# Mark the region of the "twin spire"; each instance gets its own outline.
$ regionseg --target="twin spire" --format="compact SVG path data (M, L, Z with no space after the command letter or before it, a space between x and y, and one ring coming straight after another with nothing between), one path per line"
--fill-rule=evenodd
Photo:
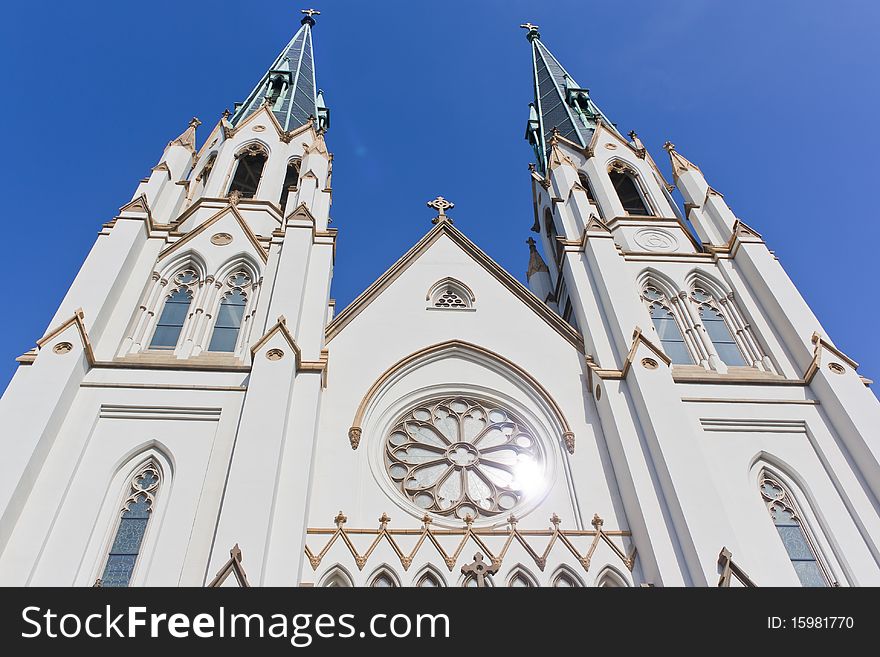
M600 120L610 129L616 131L615 127L592 100L587 89L582 89L541 41L537 25L526 23L520 26L527 31L527 38L532 47L533 77L535 100L531 103L526 138L533 145L540 170L546 171L548 149L554 130L558 130L559 136L586 148Z
M231 121L232 126L237 125L247 117L260 109L264 104L268 106L281 126L286 131L293 130L310 122L316 122L319 130L329 128L329 111L325 106L322 91L316 88L313 46L312 41L312 28L317 23L313 17L321 13L313 9L304 9L300 28L279 55L244 102L236 105Z

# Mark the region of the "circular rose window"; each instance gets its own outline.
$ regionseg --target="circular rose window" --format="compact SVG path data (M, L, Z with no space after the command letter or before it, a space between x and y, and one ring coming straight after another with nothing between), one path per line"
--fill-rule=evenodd
M530 428L514 413L496 404L463 397L450 397L419 405L407 413L394 425L386 439L384 449L385 466L391 479L404 496L418 507L430 513L463 519L470 515L473 519L490 517L509 512L544 486L545 460L539 443Z

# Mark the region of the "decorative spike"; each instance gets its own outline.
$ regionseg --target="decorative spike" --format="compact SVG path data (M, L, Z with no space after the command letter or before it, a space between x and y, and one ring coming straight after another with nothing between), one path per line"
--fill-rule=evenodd
M347 518L340 509L340 511L334 519L336 526L341 529L343 525L347 522Z

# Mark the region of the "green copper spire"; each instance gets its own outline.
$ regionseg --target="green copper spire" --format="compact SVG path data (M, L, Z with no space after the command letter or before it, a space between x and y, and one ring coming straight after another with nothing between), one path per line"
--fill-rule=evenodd
M290 131L306 124L311 120L316 122L319 129L329 127L329 110L324 106L322 93L316 89L312 37L312 28L315 24L314 16L321 12L310 9L302 11L301 27L273 63L244 103L237 104L231 122L234 127L266 103L284 130Z
M548 147L554 129L558 130L560 136L586 148L600 119L613 130L617 130L591 99L588 90L580 87L541 41L537 25L526 23L520 26L527 30L527 38L532 47L533 77L535 100L530 105L530 114L525 137L534 147L540 170L545 172Z

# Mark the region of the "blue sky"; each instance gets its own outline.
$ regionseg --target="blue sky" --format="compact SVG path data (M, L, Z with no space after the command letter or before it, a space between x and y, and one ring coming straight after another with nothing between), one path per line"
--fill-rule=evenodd
M877 129L880 4L848 1L620 2L493 0L443 2L316 0L322 13L315 31L317 77L333 116L327 143L335 154L333 222L340 231L333 291L340 310L432 227L426 201L440 194L456 202L455 224L513 274L523 280L532 215L527 166L532 154L523 136L531 90L529 49L520 22L539 23L544 41L623 133L635 129L668 175L668 161L660 147L667 138L700 167L740 217L765 236L837 345L860 363L863 375L880 379L880 355L875 338L880 312L872 296L877 278L878 213L872 199L876 191L880 137ZM0 388L14 372L14 358L34 345L43 332L104 222L111 218L193 115L203 119L202 140L224 109L243 99L299 25L299 5L282 0L210 1L155 0L148 2L19 2L6 8L0 35L0 83L5 92L0 114L6 156L2 162L7 299L15 298L15 314L0 324Z

